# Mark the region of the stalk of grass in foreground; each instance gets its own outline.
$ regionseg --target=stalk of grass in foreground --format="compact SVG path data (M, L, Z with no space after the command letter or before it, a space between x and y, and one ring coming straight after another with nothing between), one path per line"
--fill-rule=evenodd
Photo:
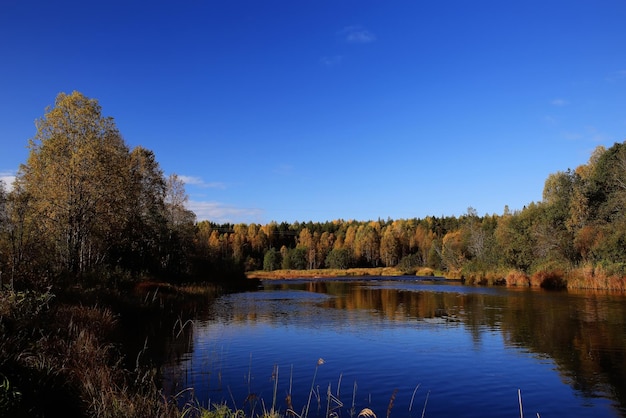
M272 406L268 411L262 398L261 401L263 408L259 415L255 415L254 410L250 411L248 416L243 409L230 408L225 404L212 405L208 408L203 408L188 402L177 417L182 418L198 417L205 418L307 418L310 410L310 405L315 388L316 377L319 366L324 365L324 361L321 357L316 364L307 403L301 414L295 412L291 403L292 377L291 377L286 401L288 406L284 415L279 412L276 404L278 380L278 367L274 366L272 374L273 385ZM336 397L332 392L332 386L329 382L326 393L327 395L325 417L330 418L340 417L342 413L337 411L345 406L339 397L342 375L340 375ZM376 412L368 407L363 407L358 414L356 418L377 418ZM351 418L355 416L357 384L355 380L353 388L351 409L347 412ZM398 391L398 389L394 389L390 397L386 412L386 418L390 417ZM422 383L418 383L412 393L408 411L410 416L417 391ZM521 392L518 388L518 405L520 418L524 418ZM424 418L431 390L429 390L426 394L420 418ZM319 393L316 393L319 403ZM538 412L536 418L541 418Z
M323 365L325 361L321 358L319 358L316 364L315 370L311 386L309 393L308 401L307 403L305 412L303 416L306 418L308 417L308 415L310 403L314 388L315 380L319 366Z

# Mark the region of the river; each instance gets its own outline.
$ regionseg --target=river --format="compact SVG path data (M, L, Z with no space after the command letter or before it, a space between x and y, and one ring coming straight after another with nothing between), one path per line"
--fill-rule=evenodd
M284 414L291 408L298 417L326 416L356 417L363 408L369 408L379 417L520 417L520 405L524 416L617 417L626 415L626 297L621 294L468 286L453 282L415 278L360 278L266 281L258 291L223 295L210 302L191 321L179 321L171 333L166 364L162 368L164 390L171 395L184 391L185 396L193 393L195 403L205 406L222 402L255 415L273 408Z

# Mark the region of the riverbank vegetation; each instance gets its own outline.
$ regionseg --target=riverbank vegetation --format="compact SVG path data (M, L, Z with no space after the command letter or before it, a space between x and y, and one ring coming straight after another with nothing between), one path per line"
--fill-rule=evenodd
M281 271L297 270L314 271L320 276L325 275L317 269L336 269L390 267L408 275L420 274L420 269L427 268L444 277L465 279L466 283L589 289L626 290L626 216L626 143L616 143L610 148L598 147L584 165L549 175L545 182L542 202L531 202L522 209L513 211L505 207L503 213L480 216L471 206L461 217L432 216L421 219L378 220L372 221L338 220L321 223L286 223L219 225L204 221L197 224L197 236L202 236L209 252L218 252L243 261L248 270ZM255 271L251 276L258 277L263 274Z
M196 243L194 214L185 207L187 197L182 180L175 175L165 176L151 151L141 147L129 149L111 118L103 116L97 101L76 92L57 96L55 103L36 124L37 132L30 142L28 160L22 165L10 190L0 184L0 384L0 416L96 416L103 417L170 416L178 411L176 403L161 397L155 369L140 362L143 346L129 349L118 334L137 318L147 316L163 324L177 319L183 303L178 300L217 290L221 292L256 285L243 275L243 267L230 257L212 258Z
M421 219L338 220L314 223L222 224L198 220L188 208L184 182L177 174L164 175L153 152L143 147L129 148L111 117L103 116L98 102L77 92L58 95L54 104L36 123L36 133L29 143L29 155L10 188L0 185L0 414L38 416L58 414L82 416L166 416L177 413L176 403L161 399L154 370L122 356L114 339L122 323L146 308L151 316L167 311L167 302L192 293L203 295L206 289L231 290L257 286L258 278L363 274L384 275L440 275L465 279L466 283L625 290L626 262L626 143L596 149L586 165L549 175L544 185L543 200L514 211L504 208L503 214L480 215L471 207L463 216L432 216Z
M462 278L469 284L491 284L515 286L540 286L548 288L565 288L626 290L626 223L624 213L626 202L626 143L616 143L610 148L598 147L584 165L549 175L545 182L542 201L530 203L520 210L512 211L505 207L503 213L481 216L471 207L460 217L427 217L423 219L376 220L372 221L337 220L323 223L270 223L266 225L217 225L204 221L197 225L198 233L205 236L208 247L214 251L219 249L245 261L247 268L267 271L366 268L384 267L396 269L403 274L422 274L419 269L427 269L448 278ZM258 278L263 273L255 272L250 275Z

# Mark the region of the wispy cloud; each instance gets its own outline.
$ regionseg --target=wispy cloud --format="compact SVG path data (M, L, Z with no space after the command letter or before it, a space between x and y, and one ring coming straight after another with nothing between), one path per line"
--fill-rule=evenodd
M376 41L376 37L375 34L361 26L348 26L339 31L339 34L344 37L345 41L349 43L370 43Z
M619 70L607 76L606 79L609 82L615 82L621 80L626 79L626 70Z
M596 128L592 126L588 126L584 128L584 132L573 132L571 131L562 133L562 135L565 139L573 141L583 141L595 143L610 143L614 141L611 135L604 133L600 131Z
M592 126L588 126L586 129L587 137L590 141L597 143L609 143L613 142L613 138L608 134L598 131L596 128Z
M179 175L178 178L183 181L186 185L190 185L197 186L202 188L206 188L225 189L226 187L224 183L218 182L205 182L202 178L194 176Z
M337 55L333 56L325 56L320 59L321 64L325 66L326 67L335 67L341 64L343 57L340 55Z
M543 119L544 122L550 125L557 125L559 121L558 119L553 116L549 115L545 115Z
M552 100L551 103L554 106L561 107L569 105L569 101L566 100L561 98L556 98Z
M227 223L261 223L265 221L263 219L264 211L258 208L240 208L226 205L220 202L190 201L187 208L195 213L198 221L207 220L220 224Z

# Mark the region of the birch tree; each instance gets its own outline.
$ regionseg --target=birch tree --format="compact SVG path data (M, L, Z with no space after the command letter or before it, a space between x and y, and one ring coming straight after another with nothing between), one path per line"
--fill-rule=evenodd
M73 273L83 272L91 265L103 262L107 247L118 237L122 229L126 194L124 189L127 179L128 149L117 129L112 118L102 116L99 103L77 92L69 94L62 93L58 95L52 108L48 108L44 116L36 122L37 133L29 142L29 156L26 164L21 166L17 179L18 186L29 196L34 217L42 232L41 239L48 240L58 260L58 268Z

